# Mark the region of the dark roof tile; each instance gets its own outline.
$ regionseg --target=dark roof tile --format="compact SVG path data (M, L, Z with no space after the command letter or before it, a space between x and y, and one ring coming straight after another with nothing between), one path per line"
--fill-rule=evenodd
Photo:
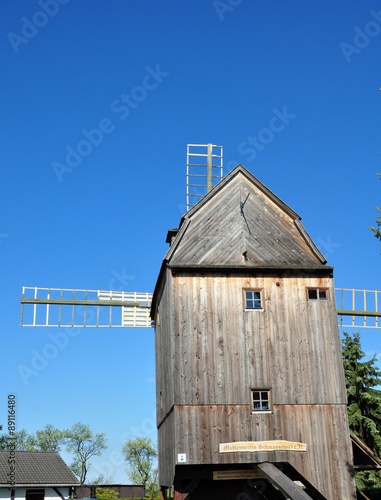
M63 460L57 452L43 452L37 451L33 452L25 451L16 451L14 456L15 478L15 485L60 485L73 486L80 483L74 474ZM10 484L9 474L10 470L9 460L13 458L10 451L0 451L0 486Z

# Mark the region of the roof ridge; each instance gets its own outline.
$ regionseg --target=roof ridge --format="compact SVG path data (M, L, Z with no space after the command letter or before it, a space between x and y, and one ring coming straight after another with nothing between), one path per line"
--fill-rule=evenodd
M13 450L17 453L41 453L39 454L46 453L53 453L59 455L59 452L55 451L37 450ZM9 450L0 450L0 453L9 453Z

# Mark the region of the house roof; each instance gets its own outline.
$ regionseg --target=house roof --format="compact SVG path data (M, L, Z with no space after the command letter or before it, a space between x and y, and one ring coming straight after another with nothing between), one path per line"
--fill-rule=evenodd
M6 450L0 452L0 487L9 487L10 483L10 467L13 466L15 475L15 486L74 486L79 485L79 481L57 452L26 451L18 451L12 452Z

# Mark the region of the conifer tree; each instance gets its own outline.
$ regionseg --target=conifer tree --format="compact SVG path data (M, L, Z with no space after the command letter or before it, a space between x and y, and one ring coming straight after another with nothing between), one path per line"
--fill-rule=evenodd
M381 457L381 391L375 388L381 384L381 372L376 365L376 355L367 361L363 361L365 354L361 347L361 341L359 332L352 335L345 333L342 342L343 359L347 393L348 401L348 412L349 426L352 432L362 440L377 456ZM359 489L363 489L370 486L381 486L381 477L379 472L360 472L356 474L356 484Z
M371 226L370 229L374 234L375 237L379 239L381 239L381 215L377 217L376 222L376 226ZM381 208L379 207L378 206L377 210L380 214L381 212Z

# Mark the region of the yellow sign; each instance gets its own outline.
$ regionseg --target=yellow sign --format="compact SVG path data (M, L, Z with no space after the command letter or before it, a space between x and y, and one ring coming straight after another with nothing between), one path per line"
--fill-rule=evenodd
M258 452L281 451L298 451L305 452L307 448L307 445L303 443L294 442L279 440L274 440L272 441L260 441L248 442L240 441L242 442L222 443L219 445L219 449L220 453L237 452Z
M213 471L213 480L224 480L245 479L254 479L261 478L265 477L264 474L259 471L251 469L246 470L233 470Z

